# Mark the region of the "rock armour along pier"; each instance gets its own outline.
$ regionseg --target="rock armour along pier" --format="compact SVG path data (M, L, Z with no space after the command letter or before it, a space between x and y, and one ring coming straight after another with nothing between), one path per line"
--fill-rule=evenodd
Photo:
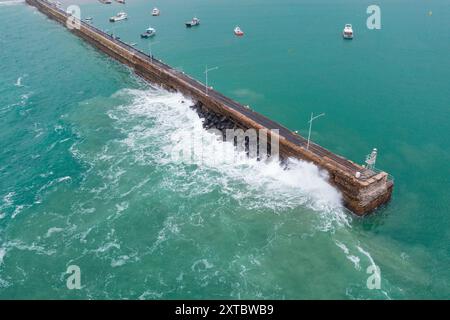
M306 146L307 140L294 132L227 97L212 89L205 93L205 86L200 82L156 59L88 24L78 20L79 28L69 28L71 32L85 40L98 49L133 69L140 76L146 80L172 91L178 91L196 101L195 109L199 112L200 116L207 117L211 127L223 126L222 130L232 126L244 129L268 130L269 139L279 139L279 154L283 158L291 157L312 162L329 173L329 182L341 191L346 208L358 215L365 215L389 201L391 197L394 183L387 173L367 169L328 150L312 142L308 150ZM35 7L50 18L66 26L70 16L54 4L44 0L25 0L28 4ZM270 131L277 128L278 134Z

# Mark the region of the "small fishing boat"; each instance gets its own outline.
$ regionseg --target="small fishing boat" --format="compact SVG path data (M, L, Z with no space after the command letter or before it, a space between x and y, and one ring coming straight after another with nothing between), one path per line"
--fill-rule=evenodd
M154 8L152 11L152 16L159 16L160 14L160 10L158 8Z
M343 31L343 38L346 39L353 39L353 32L352 25L350 24L346 24Z
M86 22L90 22L88 23L92 22L93 18L91 17L87 17L84 19Z
M125 0L116 0L118 3L125 4Z
M190 27L189 28L194 26L198 26L200 24L200 20L198 18L194 17L191 21L186 22L186 27Z
M153 28L149 27L145 32L141 34L141 38L150 38L154 36L155 36L156 32L157 31Z
M113 2L110 0L99 0L101 3L106 4L110 4Z
M119 12L117 15L110 18L110 22L116 22L120 21L128 19L127 18L127 14L124 12Z
M234 30L234 34L237 36L243 36L244 34L244 33L240 28L239 26L236 26Z

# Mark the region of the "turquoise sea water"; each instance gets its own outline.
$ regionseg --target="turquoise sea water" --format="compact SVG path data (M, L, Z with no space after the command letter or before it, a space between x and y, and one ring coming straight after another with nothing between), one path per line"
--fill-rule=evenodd
M291 171L284 171L277 165L244 161L220 166L213 152L205 152L203 162L179 163L171 159L169 150L202 132L200 119L181 100L186 98L145 84L128 70L20 1L0 1L0 127L0 298L91 298L95 299L256 298L294 299L303 298L371 299L448 298L450 294L450 182L450 120L450 3L446 0L384 0L377 3L381 8L382 30L366 29L366 7L373 3L363 0L286 0L274 1L258 0L129 1L126 6L81 0L82 17L92 16L94 25L114 32L124 40L148 51L148 41L138 37L149 25L158 29L152 50L157 57L203 81L205 65L220 67L210 74L210 83L217 89L306 136L308 114L326 112L326 116L314 123L313 140L333 151L361 163L373 147L379 148L378 166L395 176L395 190L392 202L365 219L353 217L342 209L339 194L327 184L324 175L309 163L293 163ZM82 290L67 290L65 271L70 264L81 268ZM366 269L375 263L381 270L381 290L368 290ZM343 42L340 33L345 23L353 23L356 39ZM112 26L107 19L124 8L130 19ZM182 23L196 15L203 21L199 28L187 30ZM242 39L233 36L235 24L247 33ZM161 8L161 17L150 17L153 6Z

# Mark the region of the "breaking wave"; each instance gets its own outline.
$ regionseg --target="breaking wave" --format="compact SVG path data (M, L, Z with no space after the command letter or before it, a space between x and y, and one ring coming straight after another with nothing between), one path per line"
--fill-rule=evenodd
M341 194L327 182L327 173L311 163L292 159L288 161L288 170L278 162L264 162L246 157L244 153L239 154L230 161L223 161L221 154L236 154L231 143L223 142L215 135L203 129L202 121L190 107L193 103L178 93L172 93L159 89L142 90L126 89L116 93L115 97L127 99L126 103L108 112L109 117L116 121L120 130L127 135L122 141L132 153L136 162L143 165L151 163L168 167L172 172L173 179L168 179L165 183L165 187L192 197L218 189L235 200L241 205L251 209L271 209L278 213L284 210L301 207L307 207L326 216L323 228L327 229L336 221L339 225L348 224L350 217L343 211ZM173 157L173 151L183 149L187 145L201 145L201 148L195 148L191 157L180 160ZM186 172L186 166L191 170Z
M25 2L25 0L10 0L8 1L0 1L0 6L10 6L24 4Z

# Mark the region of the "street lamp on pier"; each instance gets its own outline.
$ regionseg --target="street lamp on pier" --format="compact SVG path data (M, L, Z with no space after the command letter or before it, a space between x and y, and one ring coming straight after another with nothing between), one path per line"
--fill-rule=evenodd
M151 62L153 62L152 46L152 45L160 43L158 42L160 41L153 42L149 41L149 54Z
M311 133L312 127L312 122L316 119L322 116L325 116L325 113L320 114L316 116L315 117L313 113L311 113L311 117L309 121L309 130L307 144L307 148L305 149L309 150L310 140Z
M206 66L205 70L204 74L205 72L205 93L208 94L208 72L219 69L219 67L216 67L208 68L208 66Z

